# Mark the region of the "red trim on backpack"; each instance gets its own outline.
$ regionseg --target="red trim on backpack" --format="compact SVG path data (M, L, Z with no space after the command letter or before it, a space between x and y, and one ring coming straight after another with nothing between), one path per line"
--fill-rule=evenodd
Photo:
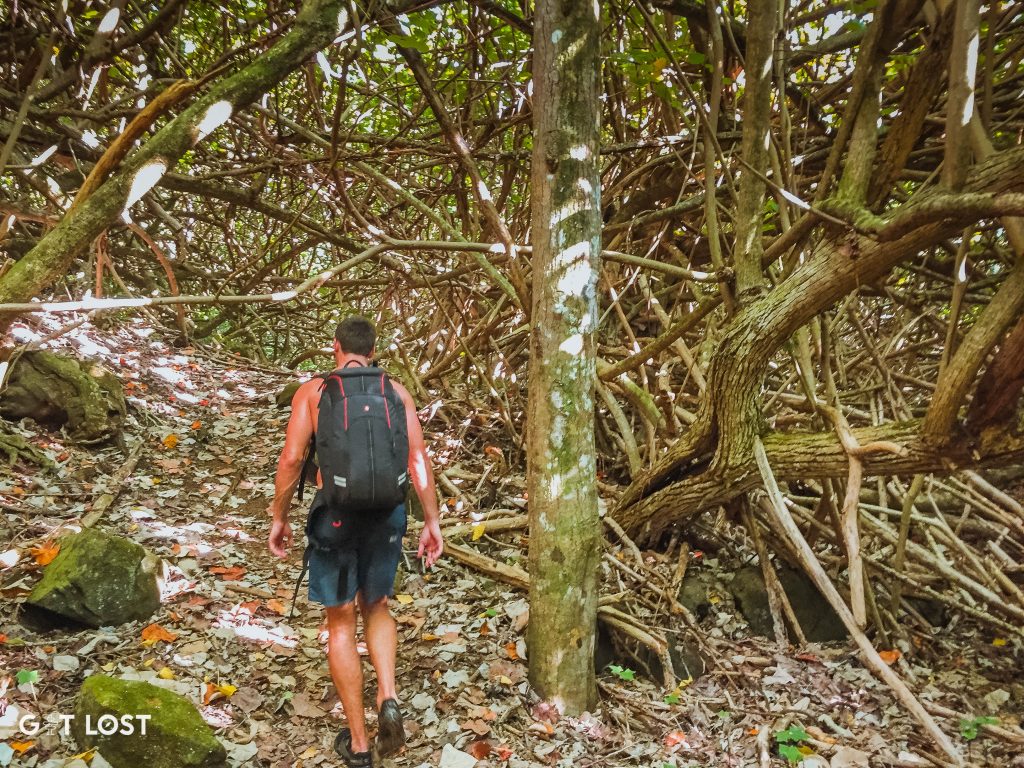
M347 432L348 427L347 404L347 397L343 399L343 408L344 424L344 428Z
M392 428L390 416L389 407L386 395L385 387L384 386L385 376L382 372L381 379L381 393L384 399L385 414L389 430Z

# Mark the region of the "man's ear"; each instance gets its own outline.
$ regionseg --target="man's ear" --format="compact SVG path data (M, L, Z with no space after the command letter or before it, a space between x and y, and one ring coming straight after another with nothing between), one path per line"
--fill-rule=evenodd
M339 354L341 351L340 345L339 341L335 338L333 341L333 350L335 354Z

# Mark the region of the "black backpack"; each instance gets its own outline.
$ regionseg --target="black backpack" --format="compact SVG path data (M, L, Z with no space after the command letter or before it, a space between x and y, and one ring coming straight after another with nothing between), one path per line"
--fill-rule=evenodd
M327 376L321 389L315 445L327 505L338 511L368 516L388 513L405 500L409 486L408 467L408 434L404 404L384 371L374 367L355 367L336 370Z

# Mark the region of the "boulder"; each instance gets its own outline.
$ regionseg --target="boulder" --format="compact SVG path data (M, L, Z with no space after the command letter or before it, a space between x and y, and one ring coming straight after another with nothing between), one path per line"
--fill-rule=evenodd
M678 601L691 612L698 621L702 620L710 613L712 606L720 600L715 596L719 588L719 584L712 571L706 568L689 568L677 595Z
M48 351L36 350L19 355L13 364L0 403L0 417L15 421L27 417L47 427L63 429L69 439L80 444L98 444L119 437L126 414L126 403L121 383L113 373L97 363L58 355Z
M789 568L783 567L777 569L780 581L808 642L825 642L846 640L848 635L845 625L807 576ZM748 566L736 572L729 588L740 612L756 634L771 638L774 634L767 592L760 567Z
M148 618L158 609L160 602L157 574L159 560L142 546L125 538L92 529L86 529L79 533L67 535L60 539L60 552L44 570L41 578L26 601L26 608L46 614L54 614L91 627L110 626Z
M276 395L275 400L277 407L282 408L290 408L292 399L303 382L299 381L293 381L284 386Z
M101 755L115 768L213 768L226 765L226 751L190 700L178 694L143 681L129 681L102 675L92 675L85 680L76 701L71 731L81 749L98 748Z

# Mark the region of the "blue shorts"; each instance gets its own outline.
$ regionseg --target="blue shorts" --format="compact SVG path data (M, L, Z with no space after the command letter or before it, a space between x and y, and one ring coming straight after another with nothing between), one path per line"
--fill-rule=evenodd
M340 516L341 543L339 547L328 549L311 548L309 555L309 600L330 607L352 602L358 593L367 604L394 595L394 582L402 552L402 541L407 529L405 504L400 504L388 515L368 520L354 515ZM322 502L318 491L311 508L311 514Z

